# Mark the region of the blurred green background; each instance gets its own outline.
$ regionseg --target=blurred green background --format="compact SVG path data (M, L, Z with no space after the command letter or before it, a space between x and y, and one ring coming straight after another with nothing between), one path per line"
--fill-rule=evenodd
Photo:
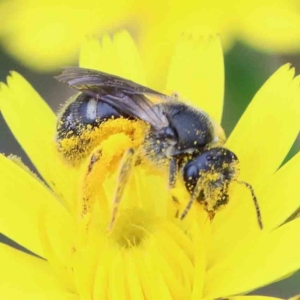
M300 74L300 56L295 49L287 52L292 54L277 54L282 51L271 52L269 48L267 52L256 50L245 43L238 41L233 44L225 54L225 104L222 123L227 135L229 135L243 112L257 91L270 76L282 65L289 62L296 68L296 74ZM0 81L5 81L10 70L15 70L22 74L48 103L54 111L58 110L60 106L72 93L68 87L60 84L52 77L60 72L58 71L44 70L33 71L39 69L26 67L24 63L20 63L9 55L6 44L5 49L0 47ZM273 284L258 291L253 292L253 294L262 294L286 298L290 297L296 294L300 294L300 271L289 278ZM11 153L20 156L26 165L30 166L32 170L35 170L30 162L14 138L0 115L0 152L7 155ZM300 138L298 137L290 151L285 161L289 159L299 151L300 147ZM2 235L0 241L24 250L24 249L10 240ZM127 25L132 28L134 33L134 23Z

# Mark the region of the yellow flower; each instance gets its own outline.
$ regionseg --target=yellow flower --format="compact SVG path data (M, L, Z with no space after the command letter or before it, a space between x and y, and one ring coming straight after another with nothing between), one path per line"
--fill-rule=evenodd
M1 111L10 128L46 183L45 185L17 159L0 156L0 193L1 197L0 228L3 233L44 259L26 254L2 244L0 248L0 294L3 299L212 299L228 297L235 300L260 299L276 299L259 296L237 296L285 277L300 268L300 257L297 245L300 241L300 218L283 224L288 217L298 208L300 155L298 154L277 171L299 131L300 106L299 101L299 77L294 77L294 70L286 64L272 76L258 92L225 145L235 152L241 161L241 178L253 184L258 197L263 219L264 230L259 229L252 200L247 190L240 186L233 186L229 204L210 222L199 203L194 204L186 219L179 221L176 217L177 204L173 203L166 187L165 175L146 166L137 166L131 179L126 188L113 232L107 232L116 177L116 158L133 143L124 132L113 134L101 143L102 156L91 173L88 160L76 169L69 166L62 161L54 150L54 140L56 117L47 105L22 76L14 72L7 78L7 85L1 84L0 101ZM178 43L169 72L166 89L178 92L193 105L204 108L219 122L221 117L224 85L223 59L219 38L215 36L193 37L184 35ZM118 74L145 84L142 63L134 44L128 33L122 32L114 36L114 40L104 36L101 47L95 39L85 42L81 52L80 65ZM178 186L179 203L184 205L189 199L185 189ZM87 194L92 202L84 208L84 198Z
M129 28L141 47L146 69L151 77L150 84L161 84L162 77L157 80L157 69L165 75L167 71L167 63L176 40L183 28L196 27L210 27L221 34L223 46L227 49L235 40L241 40L256 48L264 51L287 52L299 52L300 20L300 7L297 1L292 0L216 1L188 1L183 3L179 1L136 1L120 0L112 2L87 0L88 1L69 0L62 3L56 0L39 2L35 0L5 0L0 2L0 18L2 22L0 29L1 42L5 49L25 65L40 71L49 71L57 69L63 65L68 65L76 61L81 43L84 37L99 35L108 31L112 32L121 27ZM153 58L156 63L153 67Z

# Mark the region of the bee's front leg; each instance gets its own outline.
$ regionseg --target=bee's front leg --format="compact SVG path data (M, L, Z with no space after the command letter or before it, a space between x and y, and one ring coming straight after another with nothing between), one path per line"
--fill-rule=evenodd
M176 158L172 158L170 161L169 172L169 184L168 182L169 189L171 189L175 187L176 183L177 176L178 170L178 164Z

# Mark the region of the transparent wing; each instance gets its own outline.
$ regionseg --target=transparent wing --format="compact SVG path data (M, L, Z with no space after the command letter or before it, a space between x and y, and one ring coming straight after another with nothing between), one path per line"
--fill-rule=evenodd
M143 120L148 123L157 130L158 130L169 125L168 121L166 117L158 107L154 107L154 103L150 99L146 97L147 95L157 97L164 101L168 101L173 98L123 78L117 76L94 70L75 67L69 67L64 70L62 74L55 77L60 81L66 83L71 87L100 100L124 112L125 113Z
M120 77L115 75L108 74L104 72L88 69L77 67L66 67L61 75L54 77L62 82L64 82L75 88L79 90L85 89L87 85L95 87L95 91L98 87L110 87L108 86L119 88L125 90L129 93L131 92L135 94L137 93L154 95L162 99L166 100L170 100L173 98L166 95L141 85L134 82Z

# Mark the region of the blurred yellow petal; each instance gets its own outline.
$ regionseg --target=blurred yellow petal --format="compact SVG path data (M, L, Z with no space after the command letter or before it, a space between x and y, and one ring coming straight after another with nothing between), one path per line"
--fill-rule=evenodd
M254 0L250 5L246 1L238 8L240 9L239 14L245 16L239 20L240 24L237 31L240 39L246 42L253 47L266 51L275 52L299 52L299 41L297 38L300 34L300 14L299 5L292 1L279 0L273 1L262 1Z
M206 112L215 120L220 124L223 107L224 85L224 66L222 50L219 36L211 34L196 31L191 33L186 33L182 35L178 43L170 66L167 83L167 91L171 91L178 92L180 96L188 102L197 107L202 109Z
M113 40L108 36L104 36L101 43L94 39L87 39L82 45L80 56L80 66L86 68L96 69L128 79L143 85L146 85L144 71L142 62L138 51L133 39L127 31L120 31L114 35Z
M300 219L296 219L274 231L270 233L262 234L255 239L248 239L246 243L242 244L241 246L233 244L231 253L221 262L209 269L206 276L205 297L212 299L216 297L233 295L250 291L278 280L283 277L294 272L300 268L300 261L299 250L297 246L300 242L300 237L299 233L300 227Z
M299 100L300 94L299 89L300 77L293 78L294 74L294 69L290 69L289 65L285 65L278 70L263 86L257 93L236 126L229 138L226 146L238 155L241 166L241 177L255 186L260 183L273 174L280 165L290 149L299 132L299 127L300 109Z
M56 0L52 1L48 0L39 3L33 0L27 1L19 0L1 2L0 11L0 16L3 23L0 30L0 34L2 43L6 49L19 59L22 63L40 71L45 70L51 71L72 63L76 60L82 40L87 36L95 36L114 26L116 21L121 22L127 20L134 10L134 6L132 6L132 1L118 0L117 3L113 2L96 2L92 0L83 1L67 1L63 3Z
M52 189L57 193L67 206L71 207L74 201L75 185L77 178L76 172L68 168L60 159L55 151L54 140L55 135L56 119L55 115L44 101L25 79L15 71L7 78L7 85L2 84L0 90L0 110L10 129L37 169Z
M0 28L0 35L2 44L7 51L25 65L40 71L49 71L57 69L65 65L73 64L76 60L82 40L87 37L97 37L105 32L113 32L120 28L129 28L130 32L135 36L143 53L148 74L148 80L152 86L159 89L163 87L161 83L166 74L171 52L176 40L183 30L197 26L206 26L221 34L225 49L229 49L235 40L241 40L258 49L266 51L277 51L286 53L299 51L299 20L300 10L298 2L294 0L234 1L190 1L183 4L179 1L174 1L171 6L168 1L149 1L119 0L112 2L104 2L69 0L64 2L45 0L42 4L35 0L26 1L22 0L2 0L0 7L0 19L4 22Z
M100 56L101 62L101 70L108 73L119 73L120 71L120 65L118 62L117 50L116 46L113 42L112 38L108 35L104 35L101 40L101 58Z
M35 300L51 299L60 300L79 300L78 296L65 289L55 277L46 261L24 253L3 244L0 244L0 261L1 265L0 278L0 295L1 299L22 299Z
M79 66L84 68L102 70L101 61L101 47L100 43L98 39L90 38L85 38L81 45L80 51Z
M1 204L0 217L0 231L6 235L31 251L45 258L44 250L40 238L40 229L41 216L46 212L50 215L47 224L50 228L48 233L56 249L61 252L63 248L61 245L67 242L69 238L63 235L64 229L60 227L61 222L66 226L68 218L67 214L54 195L46 187L43 183L39 182L36 178L7 158L0 154L0 182Z
M140 48L145 65L148 81L151 86L160 89L165 86L165 79L173 52L174 47L180 35L185 31L199 31L199 29L204 33L208 31L215 33L219 33L222 41L222 46L226 51L230 48L234 41L237 25L236 14L232 15L232 4L224 1L216 1L212 2L206 1L195 1L184 3L184 5L179 1L174 1L171 6L167 1L148 1L144 7L144 15L140 15L139 23L144 23L143 31L138 33L137 42ZM148 18L149 13L154 17Z

